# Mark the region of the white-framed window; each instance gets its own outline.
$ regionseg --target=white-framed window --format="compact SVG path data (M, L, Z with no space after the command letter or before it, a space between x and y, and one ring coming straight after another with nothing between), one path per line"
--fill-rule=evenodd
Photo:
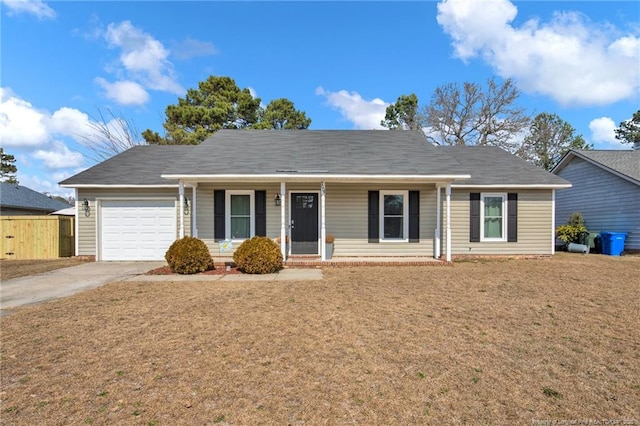
M255 204L254 191L250 190L240 191L231 191L229 190L225 192L225 212L226 238L233 240L244 240L255 236Z
M507 241L506 229L507 197L507 193L481 193L480 218L480 231L481 241L491 241L502 242Z
M380 191L380 241L408 241L408 226L409 222L408 218L409 208L408 191L397 191Z

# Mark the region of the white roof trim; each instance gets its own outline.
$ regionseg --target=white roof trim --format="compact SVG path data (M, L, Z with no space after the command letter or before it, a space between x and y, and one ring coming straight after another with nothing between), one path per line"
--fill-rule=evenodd
M124 188L176 188L179 186L176 184L148 185L127 184L65 184L59 186L69 188Z
M569 188L573 185L569 183L567 184L492 184L488 185L474 184L452 184L451 187L454 188L504 188L527 189L558 189Z
M461 179L468 179L472 176L468 174L448 175L366 175L309 174L289 173L277 173L275 174L262 174L258 175L234 174L206 175L189 175L167 174L161 175L161 178L196 182L245 181L243 182L260 181L271 181L275 182L286 181L325 181L336 182L359 181L427 181L431 182L442 181L451 181Z

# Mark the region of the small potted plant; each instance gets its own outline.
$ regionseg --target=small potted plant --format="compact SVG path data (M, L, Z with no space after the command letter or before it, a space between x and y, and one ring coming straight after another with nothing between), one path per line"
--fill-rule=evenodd
M332 258L334 247L335 236L332 234L326 234L325 239L326 246L326 250L325 255L326 253L326 259L332 259Z

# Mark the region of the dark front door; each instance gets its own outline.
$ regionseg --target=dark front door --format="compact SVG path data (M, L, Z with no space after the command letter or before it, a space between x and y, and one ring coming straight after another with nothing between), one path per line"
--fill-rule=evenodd
M291 197L291 254L318 254L318 194L314 193L293 193Z

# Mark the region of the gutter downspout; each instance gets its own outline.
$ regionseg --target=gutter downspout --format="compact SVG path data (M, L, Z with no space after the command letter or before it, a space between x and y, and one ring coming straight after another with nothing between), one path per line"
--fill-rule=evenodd
M441 189L440 185L436 185L437 200L436 219L436 223L434 243L435 244L434 251L434 258L439 259L441 255L441 222L442 218L441 209Z
M555 224L555 200L556 190L552 188L552 196L551 200L552 202L551 223L552 224L551 229L551 254L555 256L555 241L556 237L555 230L556 225Z
M450 224L451 220L450 209L451 189L451 185L449 182L446 186L446 261L451 263L451 251L452 247L451 238L451 228Z
M325 218L326 196L326 188L325 183L323 180L321 183L321 261L326 261L326 229Z

